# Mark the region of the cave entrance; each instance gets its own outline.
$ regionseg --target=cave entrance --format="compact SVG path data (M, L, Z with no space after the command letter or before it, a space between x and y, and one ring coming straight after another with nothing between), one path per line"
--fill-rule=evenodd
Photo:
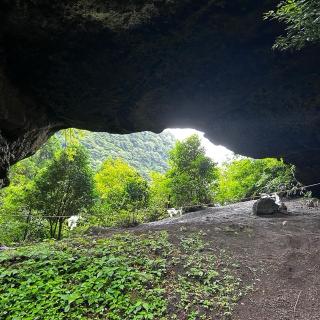
M224 147L215 145L205 138L204 133L193 129L184 129L170 128L160 133L144 132L129 134L111 134L103 132L91 132L68 129L56 134L34 155L12 166L10 174L11 184L7 189L1 190L0 223L4 226L0 233L7 234L7 238L1 241L6 244L16 241L36 240L48 237L62 238L67 219L73 217L73 224L80 220L80 215L84 217L87 225L96 225L107 227L127 227L168 218L169 210L173 214L207 208L211 206L228 204L242 201L246 198L252 199L264 192L269 193L274 192L281 188L288 189L296 183L294 179L294 167L276 159L254 159L236 155ZM15 234L14 229L17 224L22 231ZM41 221L41 229L36 229Z

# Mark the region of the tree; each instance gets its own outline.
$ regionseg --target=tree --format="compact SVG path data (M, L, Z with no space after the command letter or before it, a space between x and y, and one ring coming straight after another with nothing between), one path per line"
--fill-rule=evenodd
M285 164L282 160L279 160L270 158L257 160L249 158L237 159L221 168L219 174L218 184L216 189L215 200L223 204L230 202L235 202L245 198L254 196L261 193L271 193L283 188L288 189L292 188L297 183L294 177L294 166Z
M150 195L149 206L146 219L149 221L154 221L158 220L167 216L167 212L166 210L170 204L170 195L171 191L169 186L170 180L167 175L157 172L151 172L150 175L151 180L150 185Z
M148 173L151 171L156 171L164 173L168 168L167 162L169 150L173 147L175 140L173 136L168 132L162 132L161 134L157 134L149 132L145 132L123 135L118 135L105 133L90 132L83 138L81 142L88 150L92 160L93 167L98 170L104 161L109 157L114 158L112 159L120 158L136 169L144 178L149 179Z
M286 25L286 35L278 37L273 47L273 48L282 50L293 49L299 50L309 43L320 42L320 0L285 0L279 4L276 10L272 10L265 14L265 19L269 19L276 20Z
M151 172L150 175L151 179L150 188L150 202L153 206L162 207L164 208L167 207L170 195L170 186L169 188L170 179L164 174L162 174L158 172Z
M170 153L169 160L170 169L167 174L169 180L169 185L171 192L171 198L173 206L180 206L206 203L210 203L212 200L212 186L215 180L216 174L216 170L214 162L205 155L205 151L201 144L198 135L194 134L182 142L178 141Z
M58 151L62 150L62 146L59 140L56 135L54 135L46 142L44 146L43 146L31 157L29 159L34 162L35 166L35 173L36 173L41 169L47 166L48 163L53 159L55 155ZM33 173L32 179L34 179L35 175Z
M108 158L102 165L100 169L95 176L96 187L99 194L102 199L108 206L114 210L129 209L138 209L146 206L149 195L148 185L145 179L132 167L123 160L121 159L114 159Z
M65 220L70 216L79 214L92 206L94 198L93 189L93 176L89 164L88 156L86 150L80 146L71 146L58 152L50 163L42 171L37 177L35 181L35 197L34 208L40 212L48 221L50 225L50 236L60 240L62 236L62 227ZM72 148L71 153L69 148Z
M31 175L34 170L34 163L29 159L19 163L10 169L11 183L8 187L1 191L0 227L0 242L8 243L25 240L27 237L29 232L31 219L32 209L31 210L32 199L33 181L25 173L27 173Z
M34 182L37 175L52 159L61 146L56 138L52 137L35 155L17 163L10 169L10 176L11 184L0 192L1 205L0 210L0 242L12 242L26 240L27 238L38 239L45 236L44 227L42 221L37 218L31 219L37 213L33 211L34 193Z

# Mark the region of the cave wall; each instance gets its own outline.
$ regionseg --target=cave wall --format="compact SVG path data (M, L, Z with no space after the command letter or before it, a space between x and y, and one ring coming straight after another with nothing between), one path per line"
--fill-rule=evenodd
M127 133L146 130L159 132L168 127L192 127L205 132L207 137L239 153L257 158L269 156L281 157L297 166L301 182L310 183L320 180L319 161L320 136L318 129L320 122L320 47L311 47L298 52L281 53L272 51L271 47L277 35L283 31L280 25L262 20L262 14L277 5L277 0L236 0L232 1L216 0L77 0L73 1L25 0L0 0L0 179L5 186L8 166L33 153L52 133L61 128L72 127L115 133Z

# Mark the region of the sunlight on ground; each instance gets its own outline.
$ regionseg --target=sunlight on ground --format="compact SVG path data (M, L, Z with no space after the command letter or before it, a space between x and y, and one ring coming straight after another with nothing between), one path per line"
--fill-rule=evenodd
M204 137L204 133L200 131L193 129L177 129L179 128L170 129L172 128L164 130L169 132L174 135L176 139L181 140L185 139L186 138L195 133L198 134L201 139L202 144L206 151L207 156L211 158L220 165L224 162L229 161L234 157L234 153L228 149L220 145L216 145L214 144L208 139Z

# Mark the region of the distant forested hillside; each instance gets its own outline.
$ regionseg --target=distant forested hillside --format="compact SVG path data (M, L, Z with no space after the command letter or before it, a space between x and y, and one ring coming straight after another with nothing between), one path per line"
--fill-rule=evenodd
M93 165L95 169L98 169L103 161L109 157L116 158L121 158L137 169L143 176L147 176L149 171L165 172L167 168L168 153L175 143L175 138L171 133L165 132L158 134L147 132L133 133L135 134L120 135L105 133L88 132L83 138L81 142L88 150L92 158Z

